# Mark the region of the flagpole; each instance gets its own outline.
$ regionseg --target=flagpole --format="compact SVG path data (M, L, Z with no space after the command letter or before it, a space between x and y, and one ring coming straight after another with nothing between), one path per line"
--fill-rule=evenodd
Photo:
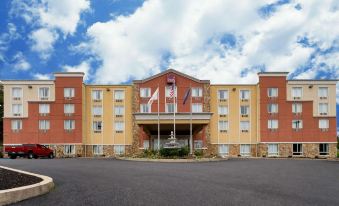
M193 144L192 129L192 91L191 82L190 84L190 153L192 156L193 152Z
M174 89L173 87L174 91L174 113L173 111L174 115L174 137L176 140L176 122L175 118L177 117L175 117L176 109L176 99L177 91L176 93L177 89L176 91L175 79L174 81Z
M159 151L160 149L160 120L159 105L160 94L159 83L158 86L158 94L157 95L158 99L157 97L158 101L158 147L157 147Z

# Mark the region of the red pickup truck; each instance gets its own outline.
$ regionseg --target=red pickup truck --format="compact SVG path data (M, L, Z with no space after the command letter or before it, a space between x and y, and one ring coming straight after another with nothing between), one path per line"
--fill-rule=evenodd
M38 144L24 144L22 145L17 145L5 146L5 151L11 159L15 159L17 156L22 157L27 157L30 159L34 158L43 157L54 158L54 151L42 145Z

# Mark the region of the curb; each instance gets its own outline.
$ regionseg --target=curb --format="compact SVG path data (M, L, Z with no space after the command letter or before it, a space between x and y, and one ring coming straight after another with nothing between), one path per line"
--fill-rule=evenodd
M227 158L210 158L192 159L157 159L139 158L131 158L117 157L114 159L121 160L131 161L144 162L157 162L174 163L187 163L204 162L212 162L225 161L229 159Z
M4 190L0 190L0 205L5 205L10 204L24 200L30 198L44 194L49 192L54 186L54 184L53 179L47 176L32 173L20 170L10 168L2 166L0 166L0 168L1 168L21 173L29 175L38 177L42 179L42 181L38 183L30 185L15 188Z

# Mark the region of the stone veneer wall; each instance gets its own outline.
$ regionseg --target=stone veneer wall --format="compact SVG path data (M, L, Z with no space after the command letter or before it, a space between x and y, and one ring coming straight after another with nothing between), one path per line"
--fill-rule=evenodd
M73 145L75 146L74 150L75 148L75 154L69 155L64 154L64 146L66 145L51 145L48 147L54 150L55 157L82 157L84 154L83 145Z
M136 155L142 152L139 148L140 147L139 143L140 135L140 129L138 124L137 124L135 120L135 116L133 114L132 121L132 144L128 150L127 154L128 153L130 155ZM132 88L132 99L133 97L132 104L132 114L138 112L139 106L139 85L137 84L133 84ZM126 153L126 149L125 147L125 151Z
M229 156L234 157L238 156L240 153L240 145L238 144L230 144L229 147Z
M203 152L204 156L211 156L218 155L218 146L213 144L211 144L211 133L210 124L209 124L205 126L205 141L206 141L204 146L208 148ZM203 86L203 112L210 112L210 103L211 98L210 93L210 85L209 83L205 83Z

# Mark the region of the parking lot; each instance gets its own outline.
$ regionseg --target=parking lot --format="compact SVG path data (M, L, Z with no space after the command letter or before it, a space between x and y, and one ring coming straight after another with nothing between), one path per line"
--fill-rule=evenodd
M21 159L12 160L8 159L0 159L0 165L24 170L53 177L56 187L48 194L18 203L17 205L271 205L339 205L339 162L323 160L263 159L234 159L217 162L193 163L162 163L126 161L110 159L39 159L35 160Z

